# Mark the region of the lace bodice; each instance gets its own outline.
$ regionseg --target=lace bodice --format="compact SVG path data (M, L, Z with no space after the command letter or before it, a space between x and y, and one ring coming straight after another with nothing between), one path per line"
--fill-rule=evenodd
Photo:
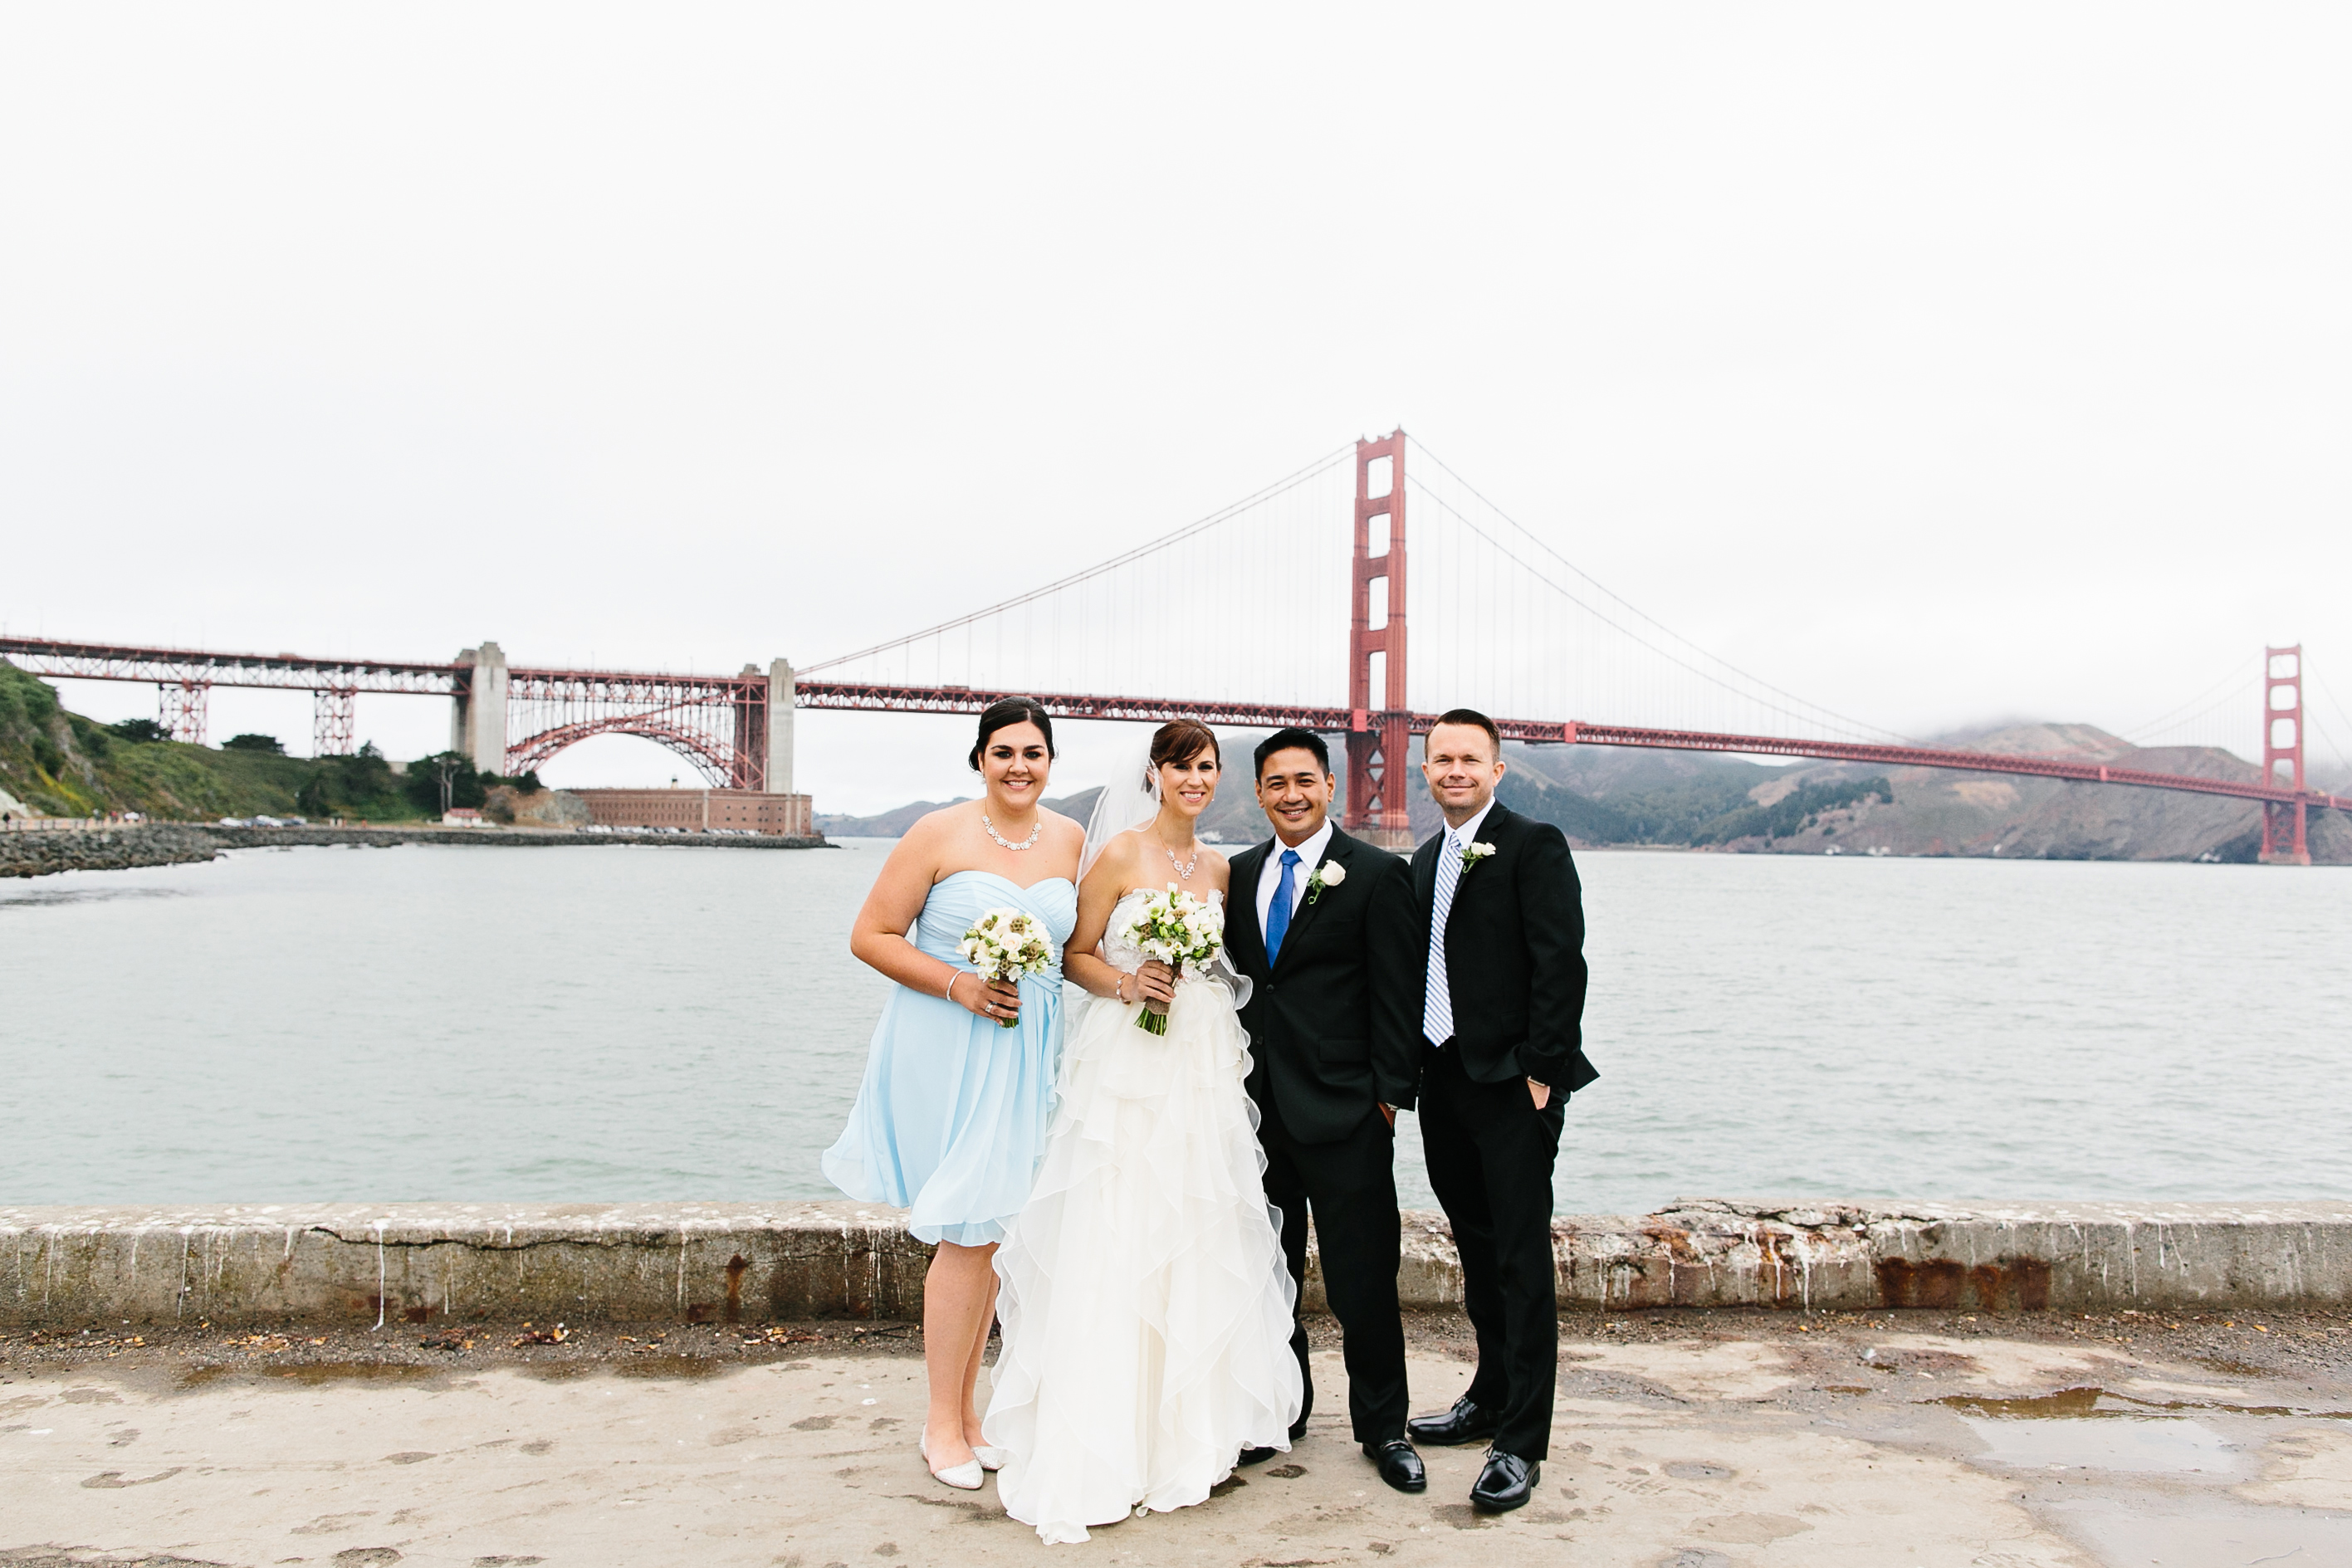
M1101 950L1106 960L1122 970L1132 970L1144 961L1144 956L1139 948L1124 939L1123 935L1134 915L1136 907L1152 890L1137 887L1124 894L1113 907L1103 939Z
M1112 910L1101 946L1102 954L1108 962L1124 970L1133 970L1146 959L1140 949L1123 939L1123 935L1134 915L1136 906L1151 894L1161 890L1155 888L1135 888L1123 894ZM1202 896L1208 903L1222 909L1223 896L1212 891Z

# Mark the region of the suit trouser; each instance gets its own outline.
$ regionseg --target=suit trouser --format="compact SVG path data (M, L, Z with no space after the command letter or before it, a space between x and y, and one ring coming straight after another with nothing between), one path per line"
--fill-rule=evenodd
M1552 1172L1563 1124L1565 1098L1556 1092L1545 1108L1538 1112L1524 1080L1515 1076L1498 1084L1479 1084L1464 1073L1458 1051L1450 1047L1426 1051L1418 1111L1431 1185L1451 1224L1463 1270L1465 1309L1475 1329L1479 1362L1466 1397L1501 1416L1495 1448L1535 1462L1547 1458L1557 1376L1558 1322L1552 1236Z
M1282 1246L1292 1279L1303 1291L1308 1217L1312 1214L1327 1300L1342 1330L1353 1436L1358 1442L1380 1442L1404 1437L1409 1406L1404 1342L1397 1295L1401 1227L1393 1175L1393 1130L1376 1109L1349 1134L1332 1143L1305 1145L1291 1139L1269 1097L1261 1107L1260 1140L1268 1162L1264 1179L1267 1197L1282 1213ZM1300 1420L1311 1407L1313 1386L1304 1321L1296 1323L1292 1343L1306 1381L1307 1400Z

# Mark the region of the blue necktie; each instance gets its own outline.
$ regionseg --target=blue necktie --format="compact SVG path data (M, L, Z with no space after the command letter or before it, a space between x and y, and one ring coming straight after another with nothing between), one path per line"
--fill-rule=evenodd
M1281 872L1266 919L1265 946L1270 968L1277 958L1281 945L1291 921L1295 892L1295 872L1301 859L1297 851L1286 848L1280 858Z

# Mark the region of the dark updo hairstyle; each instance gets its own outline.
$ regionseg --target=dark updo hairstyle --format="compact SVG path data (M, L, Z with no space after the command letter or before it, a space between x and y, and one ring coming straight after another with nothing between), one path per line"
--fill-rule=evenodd
M1031 723L1037 727L1045 738L1049 758L1056 757L1051 719L1044 706L1035 698L1025 696L1008 696L992 703L980 715L977 738L969 755L968 763L972 770L979 771L981 757L992 735L999 730L1022 723Z
M1153 733L1144 782L1148 789L1154 785L1158 769L1164 764L1191 762L1205 752L1214 755L1222 765L1221 747L1212 729L1193 719L1177 719L1161 726Z

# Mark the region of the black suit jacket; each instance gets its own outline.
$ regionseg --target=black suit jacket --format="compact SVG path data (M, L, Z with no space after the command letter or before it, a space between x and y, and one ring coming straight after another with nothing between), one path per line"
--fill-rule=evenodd
M1550 1086L1558 1096L1583 1088L1599 1076L1581 1050L1581 1012L1588 983L1579 879L1564 836L1558 827L1520 816L1496 801L1478 829L1478 841L1494 844L1496 852L1463 869L1451 904L1445 946L1447 977L1457 1045L1465 1074L1476 1082L1497 1083L1521 1074ZM1442 832L1421 846L1412 859L1413 884L1420 903L1423 990L1437 869L1446 841Z
M1400 858L1334 828L1323 859L1345 868L1343 881L1316 894L1304 890L1275 964L1269 967L1255 901L1260 873L1278 841L1271 840L1234 857L1227 904L1226 946L1235 967L1251 980L1255 990L1240 1019L1252 1039L1255 1060L1247 1088L1254 1100L1276 1111L1291 1137L1305 1145L1345 1138L1383 1103L1406 1109L1415 1103L1420 1070L1418 1016L1421 969L1417 933L1426 933L1426 916L1417 917L1409 868ZM1302 884L1316 868L1301 865Z

